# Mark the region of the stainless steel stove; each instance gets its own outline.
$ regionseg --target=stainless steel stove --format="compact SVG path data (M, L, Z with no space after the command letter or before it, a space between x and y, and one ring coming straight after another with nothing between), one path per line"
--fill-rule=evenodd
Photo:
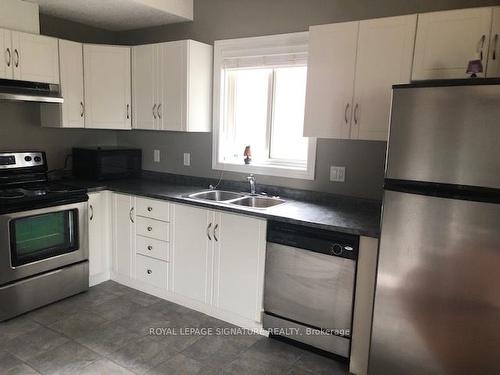
M44 152L0 152L0 321L7 319L88 289L87 195L85 190L54 182L48 181L46 157Z

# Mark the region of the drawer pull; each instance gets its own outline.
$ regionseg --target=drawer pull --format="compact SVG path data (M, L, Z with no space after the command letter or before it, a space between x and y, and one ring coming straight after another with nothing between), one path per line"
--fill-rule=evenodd
M152 207L148 207L147 209L150 213L153 209Z
M151 269L147 269L147 274L152 274L152 270Z
M153 229L151 226L148 226L147 229L150 233Z
M149 245L148 244L147 248L150 252L153 248L153 246Z

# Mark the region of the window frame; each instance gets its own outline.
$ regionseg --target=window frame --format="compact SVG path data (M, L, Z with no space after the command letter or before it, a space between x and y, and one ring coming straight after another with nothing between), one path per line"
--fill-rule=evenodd
M274 100L272 96L276 90L273 86L276 82L274 69L270 76L269 95L268 100L269 104L267 122L266 150L269 157L266 161L247 165L221 161L219 155L221 144L222 129L227 123L225 107L226 91L227 91L224 62L227 58L232 59L260 56L292 56L296 54L307 55L308 39L308 31L307 32L293 33L251 38L245 38L216 41L214 45L214 83L213 106L213 131L212 154L212 168L216 170L224 170L236 172L251 173L281 177L315 180L316 148L316 138L309 138L307 159L307 163L299 162L295 163L287 159L271 158L272 128L273 115L269 112L274 110ZM291 65L304 66L305 62ZM274 68L283 66L287 64L277 64ZM273 69L272 64L268 68Z

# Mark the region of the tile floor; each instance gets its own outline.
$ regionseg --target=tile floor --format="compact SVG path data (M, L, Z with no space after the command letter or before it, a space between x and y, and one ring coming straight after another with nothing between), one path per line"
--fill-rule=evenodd
M109 281L94 287L87 292L45 307L0 324L0 374L229 374L279 374L334 375L347 373L346 365L280 342L257 335L238 335L226 336L205 334L207 329L218 330L234 327L227 323L183 307ZM149 332L150 328L167 328L167 335L154 335ZM188 327L199 330L193 334L181 334L181 329Z

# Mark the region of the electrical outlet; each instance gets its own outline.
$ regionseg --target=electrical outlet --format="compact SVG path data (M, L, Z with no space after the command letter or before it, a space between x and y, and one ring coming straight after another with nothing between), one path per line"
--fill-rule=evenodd
M160 150L156 149L154 151L154 162L159 163L160 161Z
M190 155L192 154L188 153L184 153L183 156L183 160L184 166L190 166L191 164Z
M337 182L345 182L345 167L331 166L330 169L330 181Z

